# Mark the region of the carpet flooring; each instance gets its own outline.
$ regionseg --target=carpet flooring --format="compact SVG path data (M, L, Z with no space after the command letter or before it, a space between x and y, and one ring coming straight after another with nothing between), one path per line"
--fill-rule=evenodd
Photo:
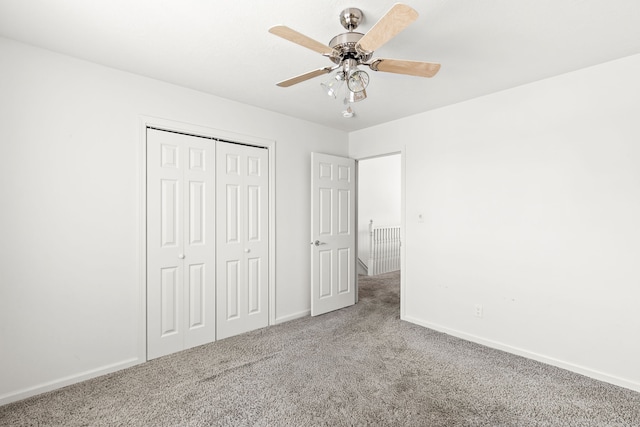
M390 273L381 276L361 277L359 303L352 307L313 318L308 317L234 337L157 359L134 367L0 407L0 426L382 426L640 426L640 394L557 368L462 340L399 320L399 273Z

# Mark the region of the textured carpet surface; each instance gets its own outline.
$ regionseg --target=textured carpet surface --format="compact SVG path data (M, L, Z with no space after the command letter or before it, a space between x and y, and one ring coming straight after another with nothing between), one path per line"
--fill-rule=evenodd
M533 361L462 340L399 320L399 273L360 278L360 302L354 306L314 318L305 318L234 337L151 361L131 368L0 407L0 426L112 426L204 426L208 425L251 426L367 425L442 426L640 426L640 394Z

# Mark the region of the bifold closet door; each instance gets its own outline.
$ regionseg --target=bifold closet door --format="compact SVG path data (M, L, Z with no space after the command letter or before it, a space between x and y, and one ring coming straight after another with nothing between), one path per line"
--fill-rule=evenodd
M268 326L268 283L269 277L268 264L269 248L268 221L268 149L218 142L216 155L217 169L216 197L217 201L217 338L220 339L263 327Z
M215 144L210 140L187 135L151 129L147 129L147 358L151 359L215 340Z

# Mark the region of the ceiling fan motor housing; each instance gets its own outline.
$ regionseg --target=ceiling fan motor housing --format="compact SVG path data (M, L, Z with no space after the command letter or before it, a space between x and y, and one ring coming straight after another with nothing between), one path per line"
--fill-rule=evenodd
M359 64L367 61L372 57L372 52L366 52L356 49L357 42L365 35L358 32L354 32L358 25L363 22L364 16L363 12L357 8L346 8L340 14L340 21L342 25L348 32L336 36L329 41L329 46L340 55L333 55L329 57L335 64L340 64L347 59L355 59Z
M333 37L328 45L340 54L337 56L331 56L330 58L334 63L339 64L345 59L355 59L360 63L368 61L372 57L372 52L365 52L356 49L357 42L365 35L357 32L346 32Z

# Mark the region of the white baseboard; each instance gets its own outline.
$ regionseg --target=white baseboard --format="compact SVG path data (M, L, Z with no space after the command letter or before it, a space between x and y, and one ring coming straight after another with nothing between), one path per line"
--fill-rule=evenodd
M305 317L310 316L310 308L309 310L305 310L300 312L284 316L276 318L275 323L276 325L279 324L293 320Z
M37 385L13 392L8 393L0 396L0 406L63 387L93 378L124 369L145 362L136 357L113 364L80 373Z
M598 380L629 389L635 391L640 392L640 383L608 374L569 362L546 356L496 341L490 340L477 336L428 322L408 316L405 316L401 319L409 322L459 338L530 359L570 371Z

